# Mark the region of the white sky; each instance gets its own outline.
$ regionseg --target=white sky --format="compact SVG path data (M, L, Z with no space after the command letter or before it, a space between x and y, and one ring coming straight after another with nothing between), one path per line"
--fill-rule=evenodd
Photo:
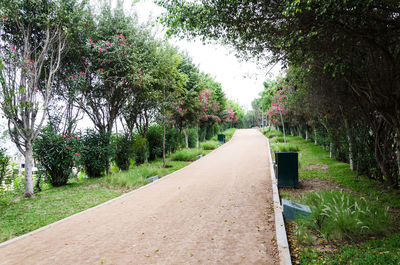
M249 62L240 62L234 55L232 51L220 45L212 44L203 45L202 41L194 41L178 40L174 39L169 42L174 44L190 55L193 59L194 63L199 65L201 71L208 73L215 78L215 80L221 83L224 91L228 98L237 101L247 110L251 110L251 101L256 98L263 89L263 83L267 78L266 74L271 69L260 69L255 63ZM154 4L151 0L142 0L138 3L134 4L134 10L138 15L140 24L153 20L162 13L163 9ZM279 64L269 72L273 75L268 78L278 75L280 68ZM126 0L125 3L127 6L132 4L131 0Z

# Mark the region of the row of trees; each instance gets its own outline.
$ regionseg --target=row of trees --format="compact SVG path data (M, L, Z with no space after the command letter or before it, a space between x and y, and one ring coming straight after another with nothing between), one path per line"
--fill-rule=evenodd
M400 173L400 9L398 1L386 0L370 1L342 0L274 1L226 1L220 0L208 1L161 0L157 1L168 10L162 21L170 27L170 34L200 36L218 40L236 47L240 55L246 57L250 55L260 58L268 58L273 62L280 60L288 69L286 78L278 86L281 93L274 103L276 115L288 110L287 119L275 116L275 120L283 120L309 128L313 127L316 131L325 132L334 149L344 146L348 147L349 159L353 169L354 164L363 164L368 175L383 181L391 187L397 187ZM375 164L370 171L364 161Z
M33 145L43 127L49 120L56 121L51 124L58 135L74 135L78 121L88 116L99 134L111 136L112 131L125 132L128 138L132 138L136 132L146 139L150 124L157 122L163 126L163 156L165 165L165 136L167 127L173 126L187 133L188 128L194 127L202 131L212 130L217 123L233 124L237 122L239 111L234 111L231 102L227 101L220 85L210 76L201 72L188 56L180 52L165 41L157 39L152 33L149 26L139 25L135 17L128 16L124 13L121 0L113 10L107 2L95 13L86 1L68 0L13 0L0 2L0 33L1 37L0 52L0 80L2 109L8 120L9 135L25 158L25 197L33 196L32 171ZM110 146L110 137L105 143Z

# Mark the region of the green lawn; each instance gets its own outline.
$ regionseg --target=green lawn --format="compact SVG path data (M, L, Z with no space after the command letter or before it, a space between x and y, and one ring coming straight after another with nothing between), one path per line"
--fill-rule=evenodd
M102 186L102 179L86 179L78 183L71 183L64 187L50 188L37 194L35 198L28 199L22 198L16 198L11 201L3 201L0 204L0 242L7 240L34 230L79 212L100 204L111 199L121 195L122 191L106 188Z
M368 201L378 200L382 207L390 206L393 209L400 209L400 194L396 191L385 189L380 183L362 176L360 176L358 181L355 181L355 172L350 170L348 164L329 158L329 153L324 150L321 146L316 145L312 142L303 140L304 138L287 136L288 143L298 146L300 150L299 155L299 175L300 179L313 178L318 178L332 181L339 184L343 187L347 188L354 194L359 197L365 197ZM302 264L396 264L400 264L400 232L393 232L387 237L355 243L349 243L329 251L303 247L298 250L298 261ZM327 170L310 169L310 165L318 165L327 165ZM291 194L284 192L280 196L291 199Z

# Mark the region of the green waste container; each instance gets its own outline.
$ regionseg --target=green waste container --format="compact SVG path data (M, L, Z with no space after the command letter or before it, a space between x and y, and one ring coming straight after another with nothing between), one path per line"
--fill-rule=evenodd
M224 134L218 134L218 141L222 143L222 144L225 143L226 135Z
M276 172L278 183L278 188L298 188L298 152L276 152L275 154Z

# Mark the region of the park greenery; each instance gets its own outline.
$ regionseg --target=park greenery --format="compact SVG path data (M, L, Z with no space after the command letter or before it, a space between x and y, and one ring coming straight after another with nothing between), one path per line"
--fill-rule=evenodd
M286 133L309 136L313 134L316 141L331 151L332 155L343 161L348 161L352 170L356 170L393 188L398 188L400 171L400 85L398 77L400 76L400 10L398 1L386 0L372 1L310 0L306 1L298 0L268 1L229 1L217 0L213 1L157 0L159 4L168 10L160 19L169 29L168 34L186 37L200 37L233 46L244 59L255 58L273 63L280 61L286 69L285 76L279 79L265 82L265 90L256 104L258 112L268 111L269 123L280 127L285 137Z
M135 16L125 14L121 0L113 9L110 2L105 1L97 8L91 7L88 1L68 0L40 1L15 0L0 2L0 69L1 109L8 121L8 134L25 158L24 182L25 188L24 197L34 197L34 185L36 180L36 191L40 190L41 181L47 182L54 186L66 185L77 173L73 167L84 172L90 178L98 178L110 174L113 163L121 170L128 170L132 164L139 165L159 158L163 158L163 167L167 166L167 156L182 148L200 148L200 142L208 140L224 129L243 126L244 111L240 105L226 98L221 85L210 75L201 71L189 56L153 33L151 26L139 24ZM6 179L8 184L15 182L16 176L10 166L1 167L1 185ZM33 160L39 168L38 174L32 176ZM8 165L7 156L1 151L2 165ZM82 129L82 123L94 125Z

